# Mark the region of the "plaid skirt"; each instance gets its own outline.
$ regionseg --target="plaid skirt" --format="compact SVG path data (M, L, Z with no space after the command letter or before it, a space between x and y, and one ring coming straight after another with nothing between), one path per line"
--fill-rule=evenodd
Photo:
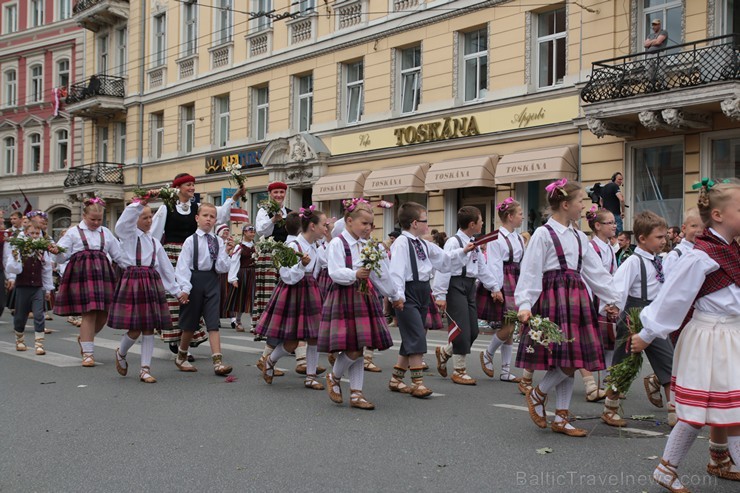
M329 295L331 286L334 284L328 272L328 268L324 268L319 271L317 278L318 287L321 294L322 301L326 300Z
M392 338L387 326L379 299L371 285L369 294L359 293L357 283L347 286L334 283L322 308L318 342L318 351L323 352L352 351L362 351L366 347L371 349L384 350L390 348L393 344Z
M514 300L514 294L519 277L520 271L520 264L516 263L508 263L503 265L503 281L502 292L504 299L504 304L494 302L491 296L491 292L484 287L482 283L479 283L476 294L476 301L478 314L478 318L489 322L493 321L498 322L502 322L506 311L510 310L519 311Z
M228 311L234 313L251 313L251 310L254 296L255 268L240 268L237 275L238 286L235 288L229 283L227 302Z
M539 299L533 308L532 314L547 317L559 326L566 338L574 341L557 344L551 344L548 348L533 342L529 336L529 326L522 327L516 362L517 367L533 370L548 370L556 367L565 368L585 369L591 371L597 371L605 368L604 356L597 318L597 314L585 285L579 272L572 270L563 271L558 270L545 272L543 279L543 289ZM531 347L535 352L526 352Z
M442 316L437 306L433 295L432 294L431 299L425 320L424 326L426 330L443 330L444 326Z
M54 314L62 316L80 315L93 311L107 311L111 306L115 289L114 274L109 261L105 253L99 250L85 250L76 253L71 257L60 286L59 292L55 301Z
M278 284L279 279L279 275L273 264L271 255L261 255L255 262L255 281L254 294L252 308L252 325L256 326L268 304Z
M163 342L169 344L179 344L182 332L179 328L180 303L176 297L167 295L166 298L171 321L171 328L162 328L160 332L160 337ZM182 249L182 244L178 243L165 243L163 247L174 269ZM198 329L194 334L189 347L196 347L208 340L207 332L202 329Z
M255 328L255 332L264 337L282 340L304 340L317 338L321 319L321 306L320 295L316 281L309 272L303 279L294 285L288 285L280 281L262 314Z
M115 329L125 330L140 329L152 330L166 328L171 328L172 325L164 289L160 275L156 270L149 267L141 267L132 266L123 271L121 279L115 292L114 301L108 316L107 325Z

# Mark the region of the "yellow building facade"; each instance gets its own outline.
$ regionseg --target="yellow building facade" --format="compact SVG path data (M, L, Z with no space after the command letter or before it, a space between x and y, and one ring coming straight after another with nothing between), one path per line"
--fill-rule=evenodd
M645 23L661 14L669 28L679 18L681 42L703 40L730 28L717 20L717 13L730 12L735 1L665 1L660 9L643 0L562 2L537 0L492 1L348 0L326 2L275 0L237 1L233 0L163 1L86 0L90 5L74 12L79 23L87 28L86 75L67 111L85 121L84 164L102 163L98 171L123 170L123 184L100 181L93 190L69 187L68 194L99 193L111 199L111 222L135 189L161 186L182 171L195 175L201 199L219 203L234 186L223 166L238 162L247 178L248 196L244 207L252 218L270 180L289 183L288 208L314 203L332 215L341 214L341 199L363 195L374 203L384 199L397 205L410 199L428 205L431 227L454 232L458 207L476 204L485 214L486 230L494 229L495 201L514 194L529 214L529 228L539 225L545 207L544 185L553 178L581 179L588 185L605 181L616 171L626 172L626 191L633 210L655 201L646 194L630 194L647 180L660 190L655 174L635 172L655 165L652 146L681 159L681 206L670 201L672 212L690 201L691 184L703 171L704 148L732 147L740 134L739 125L719 107L727 97L703 103L701 111L691 108L680 113L693 119L697 112L709 128L683 120L674 128L664 121L652 131L642 124L638 112L652 108L641 100L673 97L674 90L625 97L613 91L595 102L587 102L592 63L640 51ZM386 234L394 228L394 209L377 209L376 226ZM737 72L719 85L737 85ZM653 112L671 109L655 99ZM671 175L666 178L672 197L676 194ZM684 89L702 93L704 83Z

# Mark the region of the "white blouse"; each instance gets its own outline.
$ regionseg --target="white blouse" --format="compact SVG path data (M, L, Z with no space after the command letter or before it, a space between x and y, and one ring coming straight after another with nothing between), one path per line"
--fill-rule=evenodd
M487 253L486 264L494 277L494 287L491 291L495 292L500 291L503 287L503 262L509 261L509 248L506 242L507 237L511 243L513 255L513 261L521 263L524 253L523 244L523 240L519 234L515 231L509 231L504 227L499 228L499 236L493 241L487 244Z
M274 226L275 226L268 214L268 212L263 208L259 208L255 221L255 231L258 236L270 236L273 234ZM283 219L287 218L287 209L283 206L281 209Z
M627 301L627 297L641 298L642 294L642 284L640 259L642 258L646 270L647 280L646 278L647 296L648 300L655 300L664 286L664 283L660 283L657 278L657 270L651 261L656 257L638 246L632 255L625 260L619 267L614 276L614 282L617 288L617 294L620 299L618 306L623 307Z
M228 275L228 282L230 283L234 282L238 280L238 273L240 269L241 263L241 251L243 246L248 248L254 246L254 242L246 242L242 241L240 244L235 247L230 257L230 265Z
M614 251L610 245L604 242L596 236L594 236L591 241L595 243L599 250L597 253L601 258L602 264L607 271L608 272L613 275L616 271L617 267ZM589 242L590 246L596 251L596 249L593 244Z
M360 255L361 250L367 244L366 240L358 239L354 238L349 232L345 230L340 235L349 245L352 261L352 268L346 268L344 244L340 237L334 238L329 244L327 251L327 258L329 273L330 276L335 283L346 286L351 285L357 280L356 271L362 267L362 261ZM374 272L370 272L370 279L372 283L382 295L388 297L395 302L398 298L390 274L390 266L389 262L386 258L381 261L381 275L379 276Z
M528 245L522 261L520 277L515 292L515 303L523 310L531 310L532 306L537 302L542 291L542 281L544 273L549 271L560 270L560 265L550 233L543 225L536 229ZM568 268L576 270L578 265L578 255L579 251L576 233L580 240L582 255L582 265L581 274L586 284L590 286L595 294L606 304L616 304L618 300L612 277L603 267L601 260L594 250L588 246L588 240L584 233L576 230L571 226L565 226L551 218L546 223L553 228L559 239L563 249Z
M485 259L483 254L478 247L467 255L467 261L464 267L466 268L466 277L479 279L488 290L493 290L496 282L493 273L485 264ZM449 288L449 284L451 276L458 276L462 275L463 266L459 266L448 272L439 272L434 275L433 288L433 294L436 300L446 300L446 296ZM446 241L444 248L445 252L451 252L460 248L460 243L454 235ZM463 247L467 246L472 239L467 236L462 230L458 230L456 234L461 240Z
M719 264L704 252L694 249L681 257L681 261L674 266L671 275L667 277L664 287L652 304L642 310L640 317L644 327L639 334L640 338L647 342L651 342L656 338L665 338L680 327L692 304L696 310L718 316L740 316L740 287L734 284L703 297L695 299L708 275L719 269ZM716 231L712 230L715 235L722 238Z
M664 257L663 262L663 269L666 277L679 260L686 254L690 251L694 249L694 244L684 239L672 250ZM680 251L681 255L677 252Z
M216 239L218 246L218 255L214 265L209 253L207 240L205 237L206 233L199 228L195 234L187 238L183 244L175 269L176 277L180 292L189 293L192 289L192 283L191 283L193 264L193 241L198 241L198 269L202 271L210 271L215 265L215 271L220 274L229 272L229 259L224 242L220 237L216 236L212 233L209 234Z
M103 232L105 240L104 252L114 261L121 265L124 259L118 240L108 228L101 226L95 230L90 230L83 220L78 227L83 230L88 244L91 250L100 250L101 239L100 232ZM74 254L85 250L79 231L77 227L71 227L67 232L59 241L57 245L67 250L56 255L56 263L63 263L69 260Z

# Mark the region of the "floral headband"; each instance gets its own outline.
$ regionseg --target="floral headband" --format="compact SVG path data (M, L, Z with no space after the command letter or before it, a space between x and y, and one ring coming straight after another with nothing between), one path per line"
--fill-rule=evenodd
M91 197L93 198L89 198L84 201L84 205L87 206L95 204L98 204L105 208L105 202L102 198L96 197Z
M549 197L553 198L558 191L564 195L562 196L568 196L567 192L563 189L568 182L566 177L551 183L545 187Z
M496 209L501 212L506 211L514 202L514 201L513 197L509 197L496 206Z
M299 213L299 217L303 219L311 217L316 209L315 205L311 205L307 208L300 208Z
M593 205L589 211L587 211L585 215L587 220L591 220L595 218L599 209L598 205Z
M347 212L351 212L360 204L369 204L369 202L363 198L357 197L358 198L348 199L343 201L344 208Z
M30 219L34 217L42 217L42 218L47 220L48 216L45 212L39 210L35 210L35 211L28 212L25 216L25 217Z

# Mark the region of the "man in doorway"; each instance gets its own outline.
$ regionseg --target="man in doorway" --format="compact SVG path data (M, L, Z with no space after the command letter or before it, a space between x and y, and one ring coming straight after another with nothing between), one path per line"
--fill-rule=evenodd
M621 172L615 172L611 178L611 182L604 186L601 190L601 207L613 213L616 223L616 234L618 235L623 229L624 207L625 209L624 198L621 189L623 182L623 176Z

